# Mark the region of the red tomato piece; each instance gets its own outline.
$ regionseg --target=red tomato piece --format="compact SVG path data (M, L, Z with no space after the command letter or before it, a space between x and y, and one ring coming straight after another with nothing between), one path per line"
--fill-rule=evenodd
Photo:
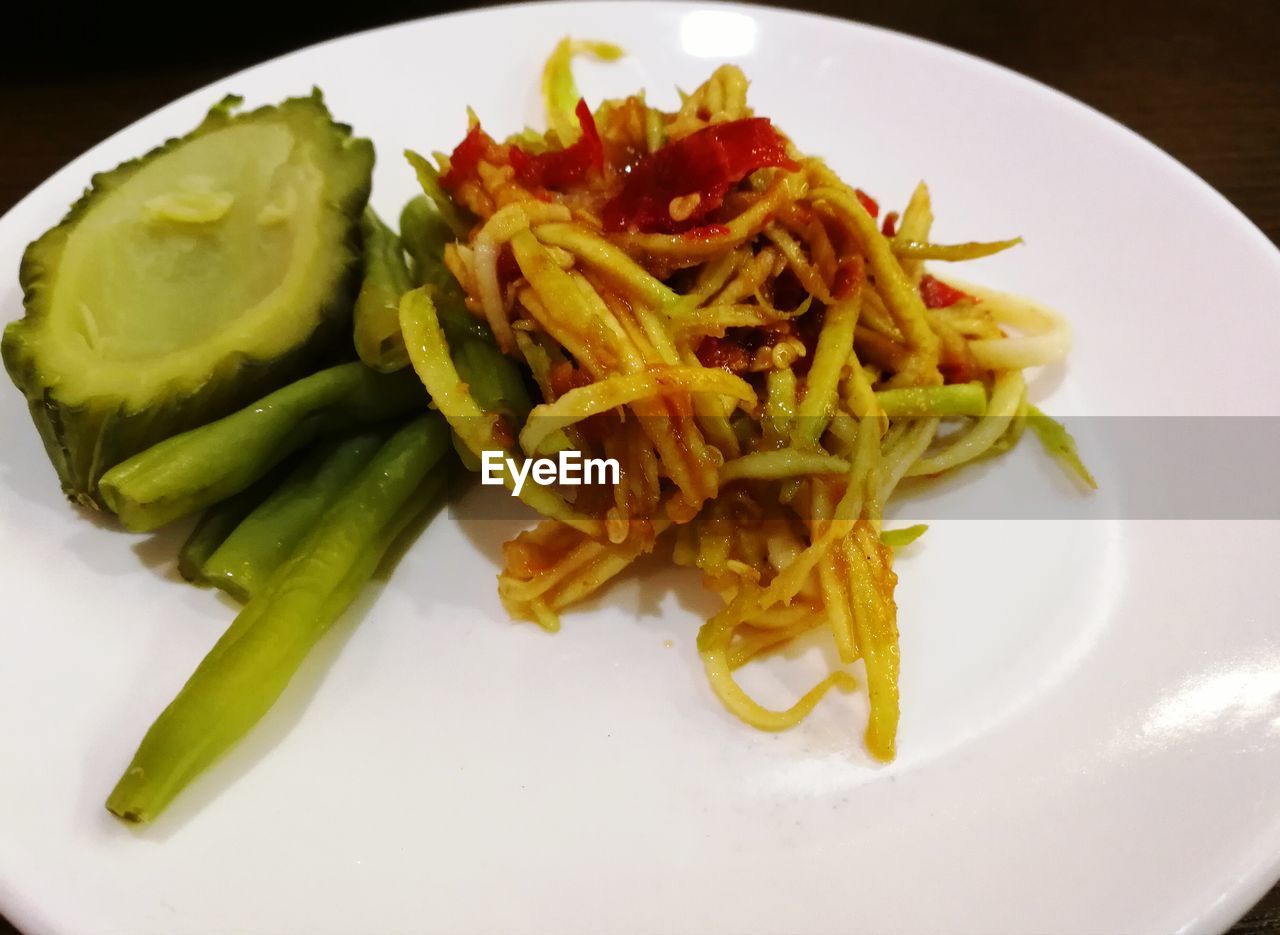
M749 118L709 126L641 158L628 172L620 192L604 205L602 216L605 230L678 233L700 225L705 218L722 204L728 190L752 172L765 167L799 168L787 154L785 141L767 118ZM678 198L691 200L677 221L671 214L671 202Z
M503 158L502 148L476 123L450 155L450 170L441 177L441 183L447 189L452 191L474 175L480 161L500 162Z
M855 189L855 194L858 200L867 212L874 218L878 217L879 210L879 206L876 200L861 189Z
M946 307L969 297L966 293L952 287L930 275L926 274L922 277L919 287L920 294L926 307L933 309Z
M582 131L578 140L567 148L531 155L514 146L511 152L511 163L519 180L527 187L537 187L562 190L583 183L592 172L602 172L604 164L603 146L591 112L584 99L580 99L575 110Z

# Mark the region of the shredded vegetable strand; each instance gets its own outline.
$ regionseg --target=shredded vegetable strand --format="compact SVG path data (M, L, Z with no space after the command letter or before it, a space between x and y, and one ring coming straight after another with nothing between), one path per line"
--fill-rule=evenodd
M428 293L408 293L399 312L410 360L441 412L470 452L502 451L506 484L535 457L569 451L618 462L618 482L579 488L571 503L553 488L526 483L520 496L548 519L505 545L498 593L511 614L556 630L560 612L596 592L669 535L675 563L696 568L721 605L699 632L698 648L710 687L728 711L757 728L780 731L801 721L831 688L852 689L854 678L838 667L787 707L775 711L749 696L732 673L806 633L833 641L842 667L862 659L870 711L864 739L873 756L889 759L897 747L899 657L894 552L923 533L923 525L882 531L884 508L906 477L940 474L1012 446L1026 426L1086 485L1093 482L1069 433L1027 402L1023 369L1059 361L1071 345L1064 317L1035 303L928 274L925 262L962 262L1009 250L1022 239L935 244L931 192L919 183L899 217L795 147L768 118L752 114L741 69L724 64L666 114L637 94L588 109L571 74L575 54L611 60L622 51L606 43L566 39L556 47L541 77L549 129L495 141L473 117L464 141L435 167L411 154L420 181L457 238L444 257L480 327L502 352L526 363L542 399L522 425L484 409L460 377Z
M608 42L576 40L566 38L560 41L546 63L542 77L542 92L549 127L558 137L560 142L566 146L576 141L580 132L574 111L580 97L571 69L572 58L576 55L586 54L604 61L613 61L625 54L620 47Z
M476 456L484 451L505 448L495 430L498 418L496 414L484 412L471 396L467 386L460 377L448 353L449 348L427 289L418 289L405 294L401 301L400 321L411 363L456 434ZM601 527L597 521L579 514L555 492L535 484L525 484L520 497L537 511L590 534L596 534ZM503 480L510 490L515 488L509 467L503 466Z
M937 372L940 340L928 324L922 300L894 256L890 245L877 228L875 221L855 196L840 188L824 187L811 192L814 198L828 201L839 209L859 243L875 276L876 288L914 352L906 370L899 375L926 385L943 382Z
M839 380L852 351L854 333L859 309L860 291L851 298L836 303L827 309L809 373L806 380L804 397L800 402L792 442L798 448L807 448L817 443L835 410Z
M751 406L756 402L754 391L746 382L730 374L701 367L655 367L640 373L618 375L569 391L554 402L536 406L520 436L521 445L530 455L539 451L541 442L550 434L589 417L628 403L670 392L700 392L720 394Z
M937 474L978 458L990 448L1008 428L1017 411L1025 389L1023 377L1019 371L1009 371L999 375L994 385L986 416L952 442L942 451L932 456L922 457L906 470L906 477Z

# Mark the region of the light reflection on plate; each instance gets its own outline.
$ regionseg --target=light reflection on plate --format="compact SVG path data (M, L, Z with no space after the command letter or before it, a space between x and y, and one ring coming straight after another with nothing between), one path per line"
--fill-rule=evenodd
M758 27L756 19L749 15L731 10L701 9L686 13L680 20L680 40L683 51L698 58L725 59L745 56L755 48Z

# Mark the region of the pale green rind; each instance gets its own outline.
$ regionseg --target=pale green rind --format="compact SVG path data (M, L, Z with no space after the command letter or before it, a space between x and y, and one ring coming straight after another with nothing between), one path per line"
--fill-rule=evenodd
M192 133L168 142L140 158L93 177L91 186L58 225L27 247L19 272L26 316L5 329L1 351L8 374L25 395L37 429L68 497L86 506L103 507L96 484L104 471L160 440L218 418L337 358L349 335L351 307L360 276L359 218L369 195L373 157L371 142L353 137L349 126L334 122L318 93L240 115L232 113L239 100L232 97L217 105ZM334 219L333 236L317 247L318 254L308 277L310 295L291 304L282 299L271 329L264 325L242 345L201 365L151 380L149 370L162 370L164 361L147 361L125 368L115 361L98 364L88 351L72 367L46 325L67 239L101 200L146 168L187 143L231 126L264 121L284 122L304 149L306 165L319 169L324 180L320 210ZM114 367L122 372L118 392L103 391L103 372Z

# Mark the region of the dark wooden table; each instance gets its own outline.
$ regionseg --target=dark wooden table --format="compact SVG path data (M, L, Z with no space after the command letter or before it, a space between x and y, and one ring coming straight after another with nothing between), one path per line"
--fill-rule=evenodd
M1280 244L1280 0L1140 0L1079 0L1073 4L1026 0L917 0L889 4L867 0L801 0L797 5L912 33L988 58L1063 90L1121 121L1175 156L1229 198L1273 240ZM90 12L53 4L21 4L0 67L0 209L5 211L56 169L104 137L176 97L239 68L327 37L470 4L390 0L320 13L321 4L295 14L267 5L222 0L197 17L194 9L151 21L131 5L100 4ZM1280 934L1280 890L1278 886L1231 932ZM1123 206L1098 205L1099 223L1123 223ZM12 930L0 917L0 935Z

